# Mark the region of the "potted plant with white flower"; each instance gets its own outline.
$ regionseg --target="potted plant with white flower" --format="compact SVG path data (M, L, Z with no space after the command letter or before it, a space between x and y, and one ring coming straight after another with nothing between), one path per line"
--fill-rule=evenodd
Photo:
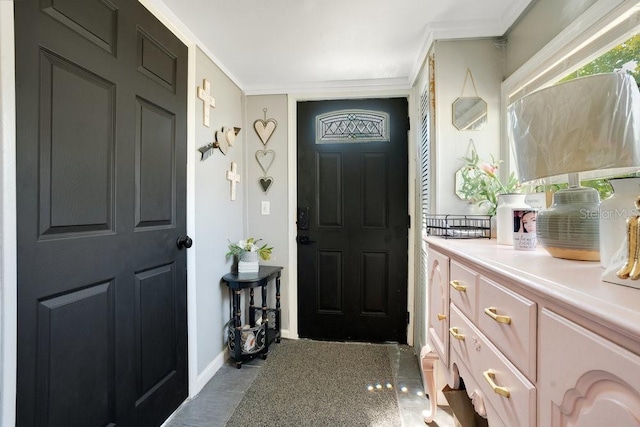
M238 272L257 272L259 269L259 257L263 260L270 260L273 248L265 244L261 245L257 244L263 239L256 239L251 237L246 239L241 240L236 243L229 242L228 246L229 250L226 255L226 257L236 256L238 259Z
M462 185L459 192L468 200L472 203L477 205L489 215L495 215L498 202L498 195L503 194L508 194L519 193L520 189L518 181L513 171L504 184L498 176L498 170L501 160L497 160L491 155L491 162L482 162L475 150L472 150L470 157L464 157L466 164L462 171Z

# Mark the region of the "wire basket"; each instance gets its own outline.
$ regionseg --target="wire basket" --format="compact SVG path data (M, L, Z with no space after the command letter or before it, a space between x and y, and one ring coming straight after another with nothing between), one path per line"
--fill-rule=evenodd
M439 236L450 239L460 239L491 238L491 215L455 215L444 214L440 215L426 215L426 227L428 236Z

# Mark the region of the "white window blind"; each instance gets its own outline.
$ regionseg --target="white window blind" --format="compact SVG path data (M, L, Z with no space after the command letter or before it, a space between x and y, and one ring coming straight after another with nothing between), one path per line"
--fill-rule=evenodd
M431 122L429 88L428 78L427 82L422 89L419 99L419 124L420 128L419 133L419 168L418 177L419 199L418 203L420 207L421 218L420 237L425 236L427 232L426 227L426 219L431 210L430 201L430 156ZM428 273L427 247L426 243L421 238L419 262L420 260L420 286L417 287L416 294L417 301L421 302L416 304L415 321L416 328L415 333L417 345L426 345L427 335L428 313L428 297L427 293Z
M420 195L422 232L426 235L426 217L430 211L430 185L429 181L430 167L430 123L429 100L428 84L425 84L420 96L420 145L419 149L420 153Z

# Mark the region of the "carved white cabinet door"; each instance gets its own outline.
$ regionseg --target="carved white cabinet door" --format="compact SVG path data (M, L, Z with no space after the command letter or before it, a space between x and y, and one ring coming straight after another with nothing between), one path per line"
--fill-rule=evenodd
M540 394L540 426L558 427L562 426L591 427L611 426L620 427L640 427L640 357L569 320L547 309L543 309L540 318L539 384Z
M429 316L429 339L438 353L443 364L448 367L448 361L449 337L448 328L449 322L448 318L449 314L449 258L433 250L429 250L428 257L428 271L429 307L430 311Z

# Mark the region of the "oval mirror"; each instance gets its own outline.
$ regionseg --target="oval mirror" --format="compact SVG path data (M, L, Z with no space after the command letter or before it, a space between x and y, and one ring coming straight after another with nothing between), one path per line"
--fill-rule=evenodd
M482 98L476 97L458 97L453 104L453 125L459 130L479 130L486 124L487 118L487 103Z

